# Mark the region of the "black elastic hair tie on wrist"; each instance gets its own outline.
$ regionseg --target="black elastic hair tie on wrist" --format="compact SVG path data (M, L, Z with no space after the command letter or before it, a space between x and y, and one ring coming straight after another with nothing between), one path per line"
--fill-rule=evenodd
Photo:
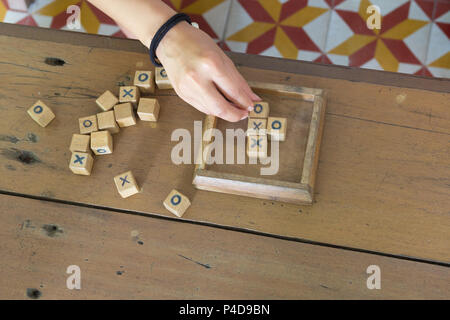
M162 67L162 64L158 60L156 56L156 51L159 44L168 31L181 21L186 21L190 24L192 23L190 18L187 14L181 13L177 13L169 19L166 23L162 25L156 33L151 42L149 50L150 58L151 62L157 67Z

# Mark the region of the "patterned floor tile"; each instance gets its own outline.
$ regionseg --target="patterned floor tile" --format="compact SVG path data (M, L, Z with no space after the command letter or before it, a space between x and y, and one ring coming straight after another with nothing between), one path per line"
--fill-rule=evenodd
M232 4L230 17L225 36L225 43L233 51L312 61L322 61L323 52L330 15L330 1L316 0L291 0L287 1L271 0L235 0Z
M333 9L327 41L326 48L328 58L335 64L414 74L422 69L427 55L427 46L429 39L433 9L433 0L346 0L338 3ZM366 10L373 5L379 6L381 14L381 29L368 29L367 21L371 14Z
M162 0L167 4L177 11L185 13L189 15L193 21L198 23L201 30L202 30L209 34L214 40L222 40L230 8L231 0Z
M442 1L436 3L436 7L434 12L433 23L431 29L430 43L428 49L426 64L428 69L424 70L425 75L450 78L450 1Z
M7 7L3 1L0 1L0 21L4 21L4 19L6 15L7 11Z
M162 0L176 10L186 13L225 50L250 53L325 63L440 77L450 78L450 0ZM85 0L37 0L25 11L11 10L7 0L0 0L0 21L33 26L48 27L67 30L67 6L78 5L81 9L81 28L75 31L119 37L126 37L125 33L109 17ZM367 26L367 20L370 15L366 9L372 5L379 6L381 13L381 30L370 30Z

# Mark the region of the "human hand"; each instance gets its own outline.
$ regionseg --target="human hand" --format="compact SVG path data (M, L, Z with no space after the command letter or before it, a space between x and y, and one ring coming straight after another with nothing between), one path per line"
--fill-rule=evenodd
M233 122L245 119L253 108L254 102L262 100L252 90L232 62L208 35L202 31L193 27L185 22L178 24L167 33L158 46L156 53L159 60L163 65L175 91L180 97L200 111Z

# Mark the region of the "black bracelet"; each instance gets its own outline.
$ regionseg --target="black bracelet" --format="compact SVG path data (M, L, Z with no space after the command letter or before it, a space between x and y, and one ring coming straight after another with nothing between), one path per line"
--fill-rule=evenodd
M162 65L159 61L156 56L156 51L159 44L168 31L181 21L186 21L190 24L192 23L190 18L187 14L181 13L177 13L169 19L166 23L162 25L156 33L151 42L149 50L150 59L153 64L157 67L162 67Z

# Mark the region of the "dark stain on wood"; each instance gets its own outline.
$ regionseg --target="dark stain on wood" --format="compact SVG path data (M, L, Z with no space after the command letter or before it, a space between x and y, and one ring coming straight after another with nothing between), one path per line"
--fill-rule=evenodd
M0 141L3 141L13 143L15 144L21 140L14 136L4 135L0 135Z
M10 142L11 143L16 144L21 141L28 141L33 143L37 143L39 139L38 138L34 133L28 133L25 139L20 139L15 136L7 135L0 135L0 141Z
M51 237L55 237L58 236L63 233L63 230L59 227L56 225L51 224L47 224L42 226L43 231L45 232L47 236Z
M5 168L11 171L16 171L16 168L13 166L9 164L4 166L7 167Z
M20 229L23 230L24 228L28 228L35 229L35 226L33 226L32 221L28 219L26 220L21 224L20 225Z
M64 66L64 64L67 63L63 60L59 58L50 57L46 57L44 62L49 65L52 66Z
M126 86L130 85L131 79L131 77L127 74L121 74L117 79L116 85L120 87L122 86Z
M39 140L38 136L33 133L28 133L27 136L27 141L34 143L37 143Z
M39 290L35 288L27 288L26 293L29 298L34 299L38 299L42 296L42 292Z
M12 148L7 149L3 148L5 149L1 149L1 155L10 160L15 160L27 165L31 165L37 163L41 163L41 161L34 153L29 151Z

